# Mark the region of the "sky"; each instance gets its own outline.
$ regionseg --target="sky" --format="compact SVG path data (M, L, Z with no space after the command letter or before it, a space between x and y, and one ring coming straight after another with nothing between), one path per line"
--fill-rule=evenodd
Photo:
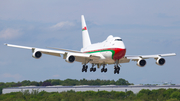
M151 0L147 1L143 0L88 0L33 0L0 0L0 82L16 82L25 80L38 81L43 81L49 79L60 79L62 80L70 78L79 80L84 78L89 80L93 79L114 80L121 78L128 80L130 83L139 84L151 84L165 82L171 82L175 84L180 84L180 69L179 65L180 59L180 11L179 0ZM45 54L39 59L32 58L32 51L30 50L14 48L5 46L4 43L8 43L12 44L42 48L51 47L55 47L80 51L82 47L81 15L85 15L86 22L92 43L95 43L103 41L110 35L117 36L122 38L127 50L126 55L146 55L170 53L175 53L178 55L171 57L165 57L166 61L165 66L159 66L155 64L156 60L152 59L147 59L147 64L144 68L136 66L136 62L132 61L129 63L121 64L121 69L120 74L114 74L113 64L106 66L108 69L107 73L101 73L99 68L93 73L88 71L87 73L81 72L82 64L77 62L72 63L68 63L61 57L50 56ZM92 64L88 64L90 69L91 65Z

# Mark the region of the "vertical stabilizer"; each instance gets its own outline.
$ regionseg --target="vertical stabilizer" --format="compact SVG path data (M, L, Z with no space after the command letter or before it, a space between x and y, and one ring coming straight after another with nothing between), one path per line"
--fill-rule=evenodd
M85 20L84 15L81 16L82 28L82 36L83 48L87 47L87 46L91 45L91 42L87 28Z

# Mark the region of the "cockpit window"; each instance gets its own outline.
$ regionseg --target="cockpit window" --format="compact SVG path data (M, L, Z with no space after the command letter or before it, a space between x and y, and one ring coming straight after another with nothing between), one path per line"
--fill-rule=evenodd
M115 39L115 41L122 41L122 39Z

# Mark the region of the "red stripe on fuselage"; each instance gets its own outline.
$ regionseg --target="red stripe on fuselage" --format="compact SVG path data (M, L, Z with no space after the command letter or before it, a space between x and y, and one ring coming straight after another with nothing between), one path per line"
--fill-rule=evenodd
M118 60L124 57L126 53L126 49L116 48L112 50L116 51L115 52L114 56L113 57L114 60Z
M124 57L126 53L126 49L116 48L107 48L105 49L101 49L88 51L84 52L85 53L93 52L107 50L113 50L115 52L113 58L114 60L118 60Z

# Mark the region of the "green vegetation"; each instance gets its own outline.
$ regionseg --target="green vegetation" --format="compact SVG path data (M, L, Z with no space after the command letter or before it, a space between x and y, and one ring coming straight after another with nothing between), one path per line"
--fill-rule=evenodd
M94 91L76 92L72 90L65 92L57 93L59 92L51 92L51 93L43 91L41 92L34 90L32 92L26 91L18 92L14 92L7 94L1 94L0 96L0 100L7 101L179 101L180 99L180 90L176 89L164 89L152 90L144 89L139 92L140 93L135 94L131 91L124 92L112 91L111 92L105 91L100 91L96 92Z
M142 89L139 93L135 94L131 91L124 92L112 91L111 92L105 91L100 91L96 92L94 91L76 92L72 90L65 92L51 92L51 93L44 91L39 92L35 90L33 90L30 92L27 90L19 92L14 92L6 94L2 94L2 89L5 88L10 87L29 86L33 86L31 85L38 86L42 86L61 85L65 86L84 85L132 85L134 84L130 83L124 79L120 78L120 79L116 81L112 80L102 80L98 79L94 80L88 80L84 79L80 80L72 79L61 80L57 79L52 79L48 80L41 82L43 81L38 82L34 81L25 80L21 82L13 83L15 82L8 82L6 83L0 82L0 101L180 101L180 90L178 89L160 89L156 90Z
M59 85L68 86L83 85L132 85L134 84L130 83L124 79L120 78L120 79L116 81L112 80L102 80L98 79L94 80L88 80L84 79L80 80L72 79L61 80L57 79L51 79L41 82L43 81L38 82L34 81L24 80L25 81L14 83L16 82L8 82L6 83L0 82L0 94L2 94L2 89L5 88L12 87L27 86L46 86Z

